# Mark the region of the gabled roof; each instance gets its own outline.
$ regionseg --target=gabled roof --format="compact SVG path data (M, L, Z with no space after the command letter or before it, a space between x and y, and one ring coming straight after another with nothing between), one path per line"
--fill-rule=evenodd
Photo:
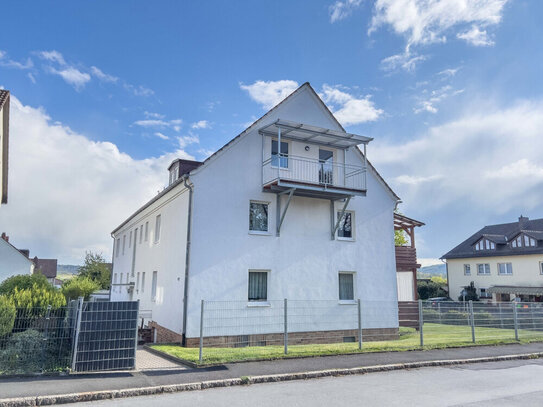
M44 276L48 278L55 278L57 275L57 259L44 259L34 258L35 270L39 269Z
M486 226L478 231L440 258L444 259L504 256L513 255L536 254L543 253L543 218L531 220L522 216L518 222L490 225ZM521 233L525 233L538 241L537 247L521 247L513 248L508 243ZM496 244L496 249L492 250L482 250L476 251L474 246L483 236Z
M34 264L33 261L26 256L18 249L13 245L7 241L2 238L0 238L0 245L3 244L5 245L16 252L25 259L32 264Z

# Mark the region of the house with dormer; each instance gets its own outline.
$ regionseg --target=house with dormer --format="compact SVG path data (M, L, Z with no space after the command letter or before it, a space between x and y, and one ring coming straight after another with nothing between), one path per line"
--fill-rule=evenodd
M365 333L395 336L398 331L398 295L394 235L395 223L394 212L399 199L367 159L367 146L373 138L346 132L309 83L306 83L203 162L177 159L169 166L167 187L128 217L113 230L112 300L139 300L144 325L155 328L158 342L183 342L189 346L198 345L201 301L228 301L230 316L249 315L257 320L259 315L266 315L278 300L326 300L334 306L333 315L356 310L357 299L361 299ZM273 327L267 332L258 331L260 341L273 337ZM379 318L371 314L374 301L379 301ZM258 332L248 325L244 334L250 338ZM342 329L340 318L336 318L338 332ZM216 335L229 335L226 330Z
M543 219L530 220L528 217L520 216L517 222L486 226L461 243L442 257L447 262L447 268L449 291L451 298L458 299L463 288L473 282L481 300L508 301L518 298L524 301L543 302Z

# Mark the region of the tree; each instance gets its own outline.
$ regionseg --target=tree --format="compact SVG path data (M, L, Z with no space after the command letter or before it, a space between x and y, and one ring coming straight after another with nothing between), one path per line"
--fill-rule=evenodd
M444 289L442 284L432 281L419 281L417 284L417 289L418 295L421 300L425 300L430 298L441 297L447 297L447 293Z
M64 283L61 289L62 292L66 298L67 301L74 300L80 297L84 297L85 300L88 300L90 295L95 291L100 289L100 285L95 281L88 277L84 277L80 275Z
M6 296L0 296L0 338L8 334L12 331L14 324L16 314L16 310L14 305L10 299Z
M47 279L43 274L39 273L40 274L17 275L10 277L4 281L0 285L0 295L4 295L9 296L14 293L16 288L20 290L24 290L31 289L35 286L49 290L54 290L54 287L49 283Z
M79 270L78 274L79 276L88 278L98 283L99 287L98 289L109 289L110 285L111 273L109 265L107 264L101 254L88 251L85 255L85 259L84 264Z
M9 296L16 308L24 308L28 310L35 308L40 308L45 309L49 304L54 309L59 308L66 305L66 300L63 294L57 289L50 285L49 288L42 287L35 283L31 288L20 289L15 287L14 292Z
M464 287L465 291L466 289L465 301L469 301L470 300L475 301L479 301L479 297L477 293L473 280L469 285ZM460 295L459 297L459 301L463 301L464 300L464 296Z
M402 246L407 244L408 242L406 235L404 230L395 230L394 238L395 246Z

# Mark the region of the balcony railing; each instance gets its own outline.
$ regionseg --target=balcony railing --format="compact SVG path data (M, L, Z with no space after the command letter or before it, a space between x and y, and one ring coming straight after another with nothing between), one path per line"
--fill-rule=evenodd
M366 169L362 166L324 162L318 160L289 155L275 155L263 162L263 186L266 186L283 181L300 184L305 184L322 187L327 189L334 188L362 191L366 191Z

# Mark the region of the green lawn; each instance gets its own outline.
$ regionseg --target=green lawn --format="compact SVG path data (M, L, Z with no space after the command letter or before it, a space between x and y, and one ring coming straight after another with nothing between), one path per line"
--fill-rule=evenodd
M271 359L294 357L331 355L365 352L400 351L421 349L419 332L411 328L400 328L400 338L396 340L364 342L361 352L358 348L358 343L346 343L303 345L292 345L288 347L288 355L284 355L284 346L243 347L239 348L203 348L203 364L215 364L239 361ZM475 328L476 344L472 343L471 330L470 326L460 326L424 323L424 349L431 349L453 347L515 343L514 330L510 329L489 328L479 327ZM175 345L152 345L153 349L157 350L187 361L198 363L199 359L199 348L186 348ZM536 332L524 330L519 330L520 343L526 343L536 341L543 341L543 332Z

